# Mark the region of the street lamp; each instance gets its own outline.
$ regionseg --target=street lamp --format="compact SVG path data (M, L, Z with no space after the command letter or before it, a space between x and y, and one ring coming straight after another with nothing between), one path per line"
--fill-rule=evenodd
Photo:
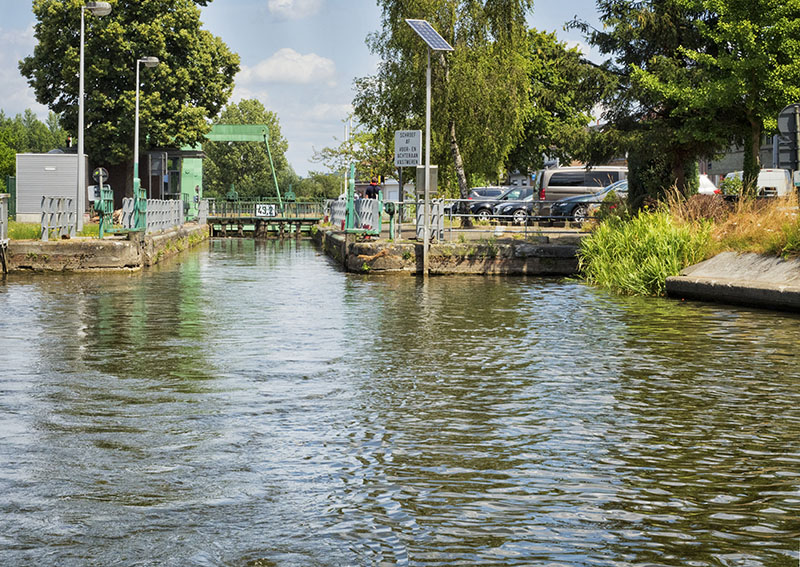
M80 209L81 199L85 190L84 151L84 30L85 26L84 19L84 12L88 9L94 16L105 16L111 13L111 5L107 2L89 2L81 7L80 46L79 79L78 118L78 145L77 152L78 156L77 179L76 220L76 230L79 231L83 229L83 215Z
M425 180L424 203L424 218L423 269L423 275L427 277L429 268L430 212L430 133L431 111L431 74L430 55L431 51L454 51L453 47L425 20L413 19L405 19L406 23L412 28L427 45L426 98L425 154Z
M151 68L157 66L160 62L158 58L150 56L138 59L136 66L135 111L135 123L134 146L134 184L139 178L138 160L139 152L139 96L140 74L140 64L144 64L146 67Z
M140 202L140 186L141 184L139 176L139 97L140 75L140 64L144 64L147 67L154 67L158 65L160 61L157 57L150 56L138 59L136 63L135 105L135 122L134 145L134 157L133 182L134 204L134 220L135 228L141 228L144 222L143 217L140 213L143 209Z

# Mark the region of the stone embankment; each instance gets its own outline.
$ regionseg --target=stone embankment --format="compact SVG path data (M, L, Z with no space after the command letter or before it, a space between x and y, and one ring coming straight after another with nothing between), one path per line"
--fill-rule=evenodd
M209 237L208 225L187 224L181 227L159 233L145 235L140 232L133 232L122 235L109 236L102 239L94 238L76 238L54 241L42 241L32 240L10 241L8 247L8 272L23 271L84 271L107 270L137 270L157 263L161 260L193 246Z
M526 239L504 238L492 238L460 242L451 242L429 245L429 275L459 274L566 276L577 274L577 252L580 236L563 236L557 237L537 236ZM395 243L387 240L367 241L356 241L354 237L337 231L320 228L311 235L318 245L349 272L360 273L398 273L421 274L423 269L423 243L403 242Z
M679 276L667 278L666 287L668 296L673 297L752 306L787 311L800 311L800 260L787 260L750 253L744 254L725 252L705 261L685 269Z

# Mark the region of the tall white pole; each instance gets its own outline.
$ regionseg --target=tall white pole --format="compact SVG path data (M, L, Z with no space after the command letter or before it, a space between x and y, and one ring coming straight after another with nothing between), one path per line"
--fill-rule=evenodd
M424 229L423 234L424 238L423 251L423 275L427 277L429 269L429 246L430 236L429 232L430 222L430 210L429 206L430 192L430 142L431 136L430 132L431 112L431 68L430 57L431 49L427 48L426 94L426 117L425 162L425 178L424 201Z
M133 154L134 167L133 176L135 185L135 179L139 179L139 95L140 73L140 66L141 60L137 60L136 64L135 107L135 122L134 145L134 156ZM138 199L139 195L135 195L134 199Z
M75 206L76 214L76 231L81 231L83 227L83 215L80 206L85 183L84 142L84 18L85 6L81 6L80 45L79 80L78 109L78 136L77 157L78 161L77 166L77 181L76 202Z

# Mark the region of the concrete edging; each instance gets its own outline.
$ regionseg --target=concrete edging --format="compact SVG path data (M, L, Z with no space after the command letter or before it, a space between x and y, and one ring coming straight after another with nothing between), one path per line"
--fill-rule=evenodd
M190 224L156 234L129 233L125 236L111 236L103 239L93 238L76 238L53 241L24 240L8 242L8 272L33 271L91 271L114 270L137 270L157 263L162 260L209 238L209 230L207 225Z
M800 260L788 260L755 254L739 254L732 252L725 252L705 261L685 269L679 276L671 277L666 280L666 292L669 297L693 299L721 303L744 305L786 311L800 311Z
M572 276L578 272L577 243L553 244L548 237L538 237L535 241L510 239L432 244L429 250L429 275L511 275ZM347 271L355 273L397 273L418 274L422 273L423 244L416 242L402 242L396 243L384 240L357 242L354 237L335 230L318 229L311 234L314 242Z

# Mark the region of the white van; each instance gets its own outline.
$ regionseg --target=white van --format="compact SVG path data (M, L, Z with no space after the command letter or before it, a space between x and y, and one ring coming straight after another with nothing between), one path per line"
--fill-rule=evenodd
M758 196L767 197L785 196L791 194L793 187L791 173L785 169L761 169L757 180ZM742 179L743 175L743 171L734 171L726 175L724 179Z
M549 215L550 203L564 198L592 194L613 183L627 178L627 167L617 166L596 166L589 168L582 166L572 166L540 170L537 174L535 185L536 189L535 200L540 202L539 209L539 215Z

